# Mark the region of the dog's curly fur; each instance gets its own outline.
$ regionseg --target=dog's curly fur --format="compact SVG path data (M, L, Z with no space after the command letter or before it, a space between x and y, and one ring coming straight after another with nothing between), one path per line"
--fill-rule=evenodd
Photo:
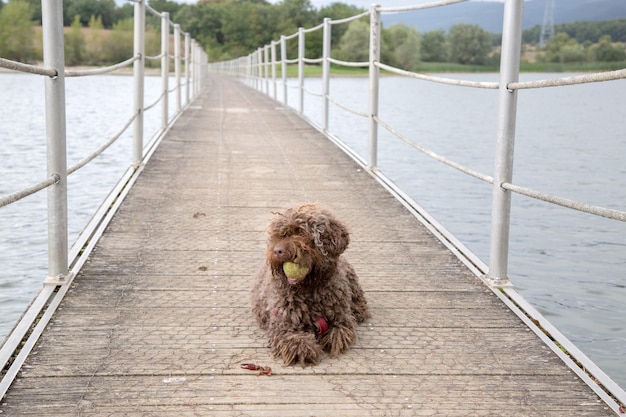
M304 366L318 363L325 351L333 358L346 351L356 340L356 325L370 317L366 300L354 269L342 255L349 243L349 233L345 225L330 212L313 204L305 204L272 214L276 214L268 228L268 246L265 263L256 276L252 291L252 309L261 328L266 331L272 353L275 357L283 360L286 365L299 364ZM310 269L306 277L296 283L290 283L283 270L283 263L291 260Z

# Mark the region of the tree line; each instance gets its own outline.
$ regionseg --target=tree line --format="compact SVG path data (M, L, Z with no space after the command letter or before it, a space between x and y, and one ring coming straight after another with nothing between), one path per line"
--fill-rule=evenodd
M156 10L169 12L172 20L178 23L205 47L212 61L232 58L250 53L260 46L279 39L280 35L294 33L300 27L308 28L317 25L327 17L335 20L356 15L364 10L351 5L338 2L317 9L307 0L283 0L273 4L263 0L201 0L194 4L181 4L168 0L150 0L149 4ZM487 32L477 25L459 24L452 26L449 31L438 30L421 33L416 29L399 23L383 28L381 43L381 62L408 70L415 69L421 62L450 62L458 64L497 65L499 61L498 48L502 36ZM132 55L133 4L117 7L114 0L64 0L64 22L66 29L66 60L68 65L98 65L120 61ZM555 26L556 35L550 38L545 49L537 54L537 60L546 62L626 61L626 18L602 22L578 22ZM27 62L41 59L40 34L33 28L41 23L41 0L9 0L7 4L0 1L0 56ZM332 25L332 57L348 61L367 61L369 49L369 18L365 17L347 24ZM146 21L146 55L157 55L160 47L160 20L148 13ZM322 30L306 34L306 57L319 58L322 48ZM523 42L528 45L537 44L540 32L540 26L523 31ZM297 43L291 40L288 44L288 56L293 59L297 53Z

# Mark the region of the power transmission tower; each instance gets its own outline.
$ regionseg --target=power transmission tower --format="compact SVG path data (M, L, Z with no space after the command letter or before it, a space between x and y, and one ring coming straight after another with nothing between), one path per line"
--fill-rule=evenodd
M539 42L539 48L542 49L544 48L549 37L554 36L554 10L555 0L546 0L542 27Z

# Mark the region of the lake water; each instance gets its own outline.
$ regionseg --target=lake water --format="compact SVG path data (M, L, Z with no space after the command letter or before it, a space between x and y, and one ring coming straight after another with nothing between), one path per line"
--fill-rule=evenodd
M515 195L513 199L509 271L510 278L520 292L569 338L617 382L626 387L626 247L626 224L592 216ZM626 209L626 121L622 116L626 101L626 80L614 82L519 92L514 183L584 202L622 210ZM497 91L455 87L387 76L381 80L380 117L417 143L485 174L492 175L498 98ZM430 159L379 128L379 167L487 264L492 187ZM0 340L6 335L39 288L46 275L46 195L45 191L0 210ZM45 148L43 80L35 75L0 74L0 162L0 196L45 179ZM121 75L67 79L68 158L71 165L99 146L121 127L132 112L132 78ZM131 161L131 133L126 134L96 161L69 177L70 239L71 243ZM367 159L368 136L366 120L331 105L330 130ZM341 104L367 113L367 79L360 78L337 78L331 84L331 93ZM306 95L305 115L321 124L321 99ZM146 104L159 96L160 79L155 77L146 80ZM158 107L146 113L146 132L157 131L161 111ZM482 81L496 81L496 74L445 76ZM309 79L305 86L312 91L321 92L321 79ZM529 74L522 79L553 78L561 75ZM297 103L295 90L289 89L289 104Z

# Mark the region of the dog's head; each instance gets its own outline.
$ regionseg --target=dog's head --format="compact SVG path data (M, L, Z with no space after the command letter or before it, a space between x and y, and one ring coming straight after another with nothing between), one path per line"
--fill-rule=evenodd
M275 216L270 223L268 229L269 238L268 243L267 260L275 276L283 279L290 284L298 284L302 282L310 281L325 275L336 266L337 259L346 249L349 243L349 233L345 225L336 219L330 211L321 208L314 204L302 204L304 205L289 208L281 212L273 212ZM294 273L293 269L283 268L286 263L295 263L298 273Z

